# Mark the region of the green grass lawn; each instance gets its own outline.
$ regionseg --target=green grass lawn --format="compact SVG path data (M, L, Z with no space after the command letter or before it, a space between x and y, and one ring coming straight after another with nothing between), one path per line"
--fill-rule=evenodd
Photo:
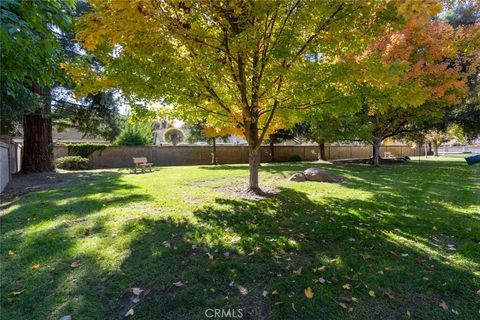
M21 196L1 219L1 319L56 319L69 314L75 319L119 319L133 308L132 319L205 319L205 309L242 309L243 319L462 319L479 319L480 312L480 165L467 166L463 159L443 158L435 161L425 161L374 168L363 164L338 167L302 163L261 165L261 184L281 188L279 195L266 200L253 201L230 198L215 189L226 184L237 184L247 177L246 165L156 168L154 173L134 175L126 171L93 173L86 183L34 192ZM342 184L287 182L286 176L312 166L319 166L345 178ZM142 288L138 303L133 302L132 288ZM314 297L307 298L304 290L311 287Z

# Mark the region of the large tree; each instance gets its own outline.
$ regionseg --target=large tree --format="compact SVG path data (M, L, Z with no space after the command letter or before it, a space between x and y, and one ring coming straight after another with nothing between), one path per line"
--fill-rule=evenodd
M62 62L76 60L97 68L102 68L92 56L86 54L75 39L72 24L72 18L77 17L90 9L86 1L64 0L33 1L23 0L0 1L1 15L0 39L1 43L1 92L0 133L14 135L18 127L23 127L24 142L22 168L22 172L50 171L54 169L52 149L52 124L60 128L75 127L86 135L101 135L112 141L119 132L118 94L112 91L91 93L80 99L74 99L70 90L72 84L63 68Z
M380 162L380 146L382 141L407 132L423 130L441 121L448 107L463 101L468 95L468 76L475 71L474 64L465 64L464 62L479 58L471 55L470 46L472 41L478 39L478 28L461 29L454 29L449 23L425 17L421 18L415 17L408 21L403 31L386 33L384 38L371 49L376 50L381 54L380 61L384 62L386 72L397 74L397 79L388 86L379 88L367 84L359 87L357 94L361 104L360 110L357 114L358 123L371 129L367 136L358 137L358 132L352 132L353 136L371 142L373 149L373 163L378 166Z
M93 0L94 11L79 21L79 38L86 48L102 59L106 70L98 74L96 85L119 87L128 96L151 101L166 99L181 115L197 113L212 127L230 127L240 130L249 144L249 191L260 192L258 180L259 149L262 142L271 132L298 122L297 112L332 102L334 98L348 91L346 83L367 81L375 78L365 72L357 72L364 60L354 59L355 55L364 52L369 43L377 39L382 31L395 29L405 16L438 8L438 4L414 2L343 1L339 0L323 1L241 1L167 1L145 0L134 2ZM312 59L313 52L321 58Z
M17 120L23 121L24 142L22 171L48 171L54 168L51 151L52 133L52 124L50 114L51 102L50 87L57 82L66 80L59 64L62 60L62 49L57 37L57 33L65 32L70 28L71 20L66 12L73 9L75 1L71 0L57 1L32 1L12 0L10 1L0 1L1 15L0 37L1 45L1 61L2 65L1 76L2 83L1 90L1 99L2 133L11 133Z

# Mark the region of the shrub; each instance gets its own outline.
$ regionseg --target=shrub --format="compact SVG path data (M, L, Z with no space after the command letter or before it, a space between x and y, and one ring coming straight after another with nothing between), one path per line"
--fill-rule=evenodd
M71 144L66 144L66 145L68 149L68 155L71 156L79 156L84 158L88 158L93 152L97 150L101 150L105 149L108 145L107 144L95 143L69 143Z
M298 154L295 154L291 156L290 155L289 162L298 162L302 161L301 155L300 157Z
M184 141L185 136L182 130L175 128L168 128L164 133L164 140L168 142L171 142L174 146L178 144L180 142Z
M148 123L131 122L127 122L122 132L117 138L113 144L120 145L126 145L135 146L150 145L153 140L153 125Z
M92 166L89 159L83 157L77 156L64 156L66 157L61 157L57 159L56 160L56 164L57 168L63 169L66 170L87 170L92 168Z

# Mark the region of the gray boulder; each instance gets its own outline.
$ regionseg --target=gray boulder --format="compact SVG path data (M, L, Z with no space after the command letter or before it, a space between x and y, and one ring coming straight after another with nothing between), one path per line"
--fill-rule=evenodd
M337 179L327 172L321 169L315 168L309 168L304 171L304 175L307 181L328 182L335 182L338 180Z
M289 181L302 182L306 181L306 177L305 177L304 173L298 172L300 173L295 173L288 179Z

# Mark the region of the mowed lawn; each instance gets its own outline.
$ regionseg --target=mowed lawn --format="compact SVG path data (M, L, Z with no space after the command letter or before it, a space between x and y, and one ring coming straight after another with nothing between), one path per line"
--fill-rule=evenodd
M120 319L132 308L130 319L205 319L205 309L241 310L245 319L479 319L480 313L480 165L467 166L464 160L442 158L434 161L419 161L376 168L364 165L337 167L307 163L265 164L261 166L261 184L281 188L279 195L266 200L252 201L229 197L218 190L220 186L243 183L247 176L247 165L156 168L154 173L133 175L125 171L78 173L88 180L79 184L39 191L21 196L1 219L1 319L56 319L69 314L74 319ZM312 166L321 167L344 178L342 183L289 182L285 179L292 173ZM132 294L133 287L142 290L139 295Z

